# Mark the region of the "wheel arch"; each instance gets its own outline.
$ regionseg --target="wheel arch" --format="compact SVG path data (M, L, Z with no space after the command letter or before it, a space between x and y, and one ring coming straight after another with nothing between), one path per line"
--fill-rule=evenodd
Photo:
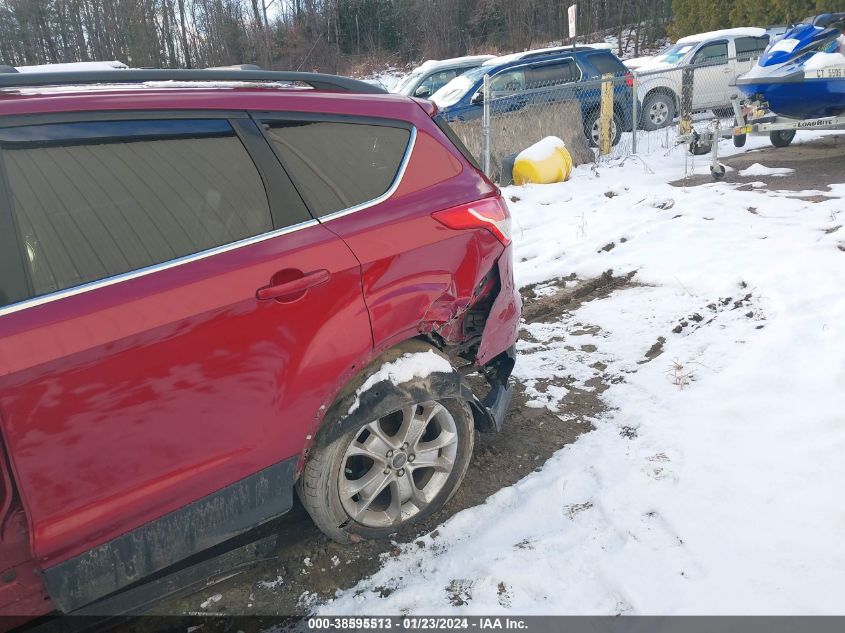
M652 94L662 94L671 98L675 107L676 113L679 109L680 103L679 98L675 90L668 86L662 85L658 85L648 90L645 94L642 101L643 105Z
M464 377L453 366L450 372L433 372L424 377L414 379L397 385L387 380L382 380L361 391L364 384L387 363L397 360L407 353L422 353L431 350L452 364L448 356L438 347L422 337L415 337L399 343L383 351L347 382L332 401L314 434L313 440L305 450L298 471L303 467L311 450L328 444L348 430L365 422L388 414L409 403L422 402L433 399L457 398L465 400L470 404L476 428L484 430L495 424L491 416L478 399Z

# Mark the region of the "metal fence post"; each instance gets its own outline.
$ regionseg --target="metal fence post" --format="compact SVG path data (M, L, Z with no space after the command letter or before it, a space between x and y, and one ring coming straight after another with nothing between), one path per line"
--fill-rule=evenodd
M632 141L631 148L632 154L637 155L637 140L639 120L639 107L637 94L638 88L638 81L636 73L632 73Z
M490 78L489 74L485 74L483 80L483 97L482 126L483 148L482 167L485 174L489 177L491 176L491 143L490 104Z

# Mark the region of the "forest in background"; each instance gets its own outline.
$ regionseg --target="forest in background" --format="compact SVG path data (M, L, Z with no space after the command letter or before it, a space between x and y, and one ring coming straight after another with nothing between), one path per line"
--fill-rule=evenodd
M427 59L486 52L501 53L522 50L556 41L567 43L567 8L573 0L0 0L0 63L16 66L49 63L116 59L133 67L192 68L251 63L274 69L313 70L343 74L372 71L388 65L398 66ZM633 54L663 38L732 26L784 24L824 11L845 11L845 0L590 0L579 0L579 41L594 41L607 34L616 35L620 42L633 39Z

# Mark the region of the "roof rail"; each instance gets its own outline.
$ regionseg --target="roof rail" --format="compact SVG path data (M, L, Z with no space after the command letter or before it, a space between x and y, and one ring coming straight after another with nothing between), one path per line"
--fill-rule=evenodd
M372 94L385 94L385 90L379 86L350 78L326 74L303 72L271 71L236 68L238 67L197 70L187 69L166 70L162 69L141 69L28 73L0 72L0 88L9 88L42 86L97 84L120 84L159 81L214 82L291 82L304 83L317 90L350 92Z

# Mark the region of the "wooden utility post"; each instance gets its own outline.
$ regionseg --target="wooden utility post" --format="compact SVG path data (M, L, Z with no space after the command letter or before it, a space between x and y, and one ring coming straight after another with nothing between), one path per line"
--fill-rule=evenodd
M612 146L613 97L613 74L603 74L601 88L600 116L599 135L599 151L602 156L610 154Z
M685 67L682 71L682 79L679 120L679 135L685 135L691 133L693 128L692 123L692 111L694 84L694 67Z

